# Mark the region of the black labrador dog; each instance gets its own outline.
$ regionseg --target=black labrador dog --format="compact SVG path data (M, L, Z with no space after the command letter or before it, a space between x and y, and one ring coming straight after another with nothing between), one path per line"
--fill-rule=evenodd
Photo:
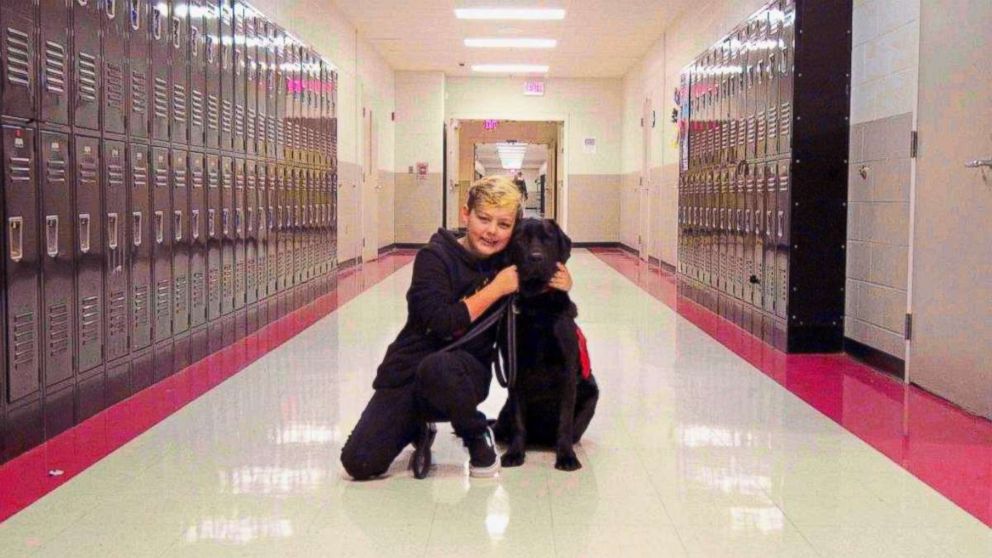
M577 309L567 293L549 287L548 283L557 270L557 262L566 263L570 256L572 242L554 221L529 218L518 222L508 249L509 261L517 266L520 283L516 332L517 379L497 420L495 430L497 439L509 445L501 460L503 467L523 465L527 442L556 447L556 469L572 471L582 468L572 446L578 442L592 418L598 398L598 388L593 377L583 378L580 361L580 344L576 323Z

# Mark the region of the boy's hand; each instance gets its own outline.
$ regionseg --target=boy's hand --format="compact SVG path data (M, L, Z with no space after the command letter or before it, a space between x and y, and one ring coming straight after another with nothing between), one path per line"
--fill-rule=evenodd
M519 289L519 280L516 266L512 265L500 271L495 277L491 283L492 287L502 296L514 293Z
M549 286L564 292L568 292L572 288L573 284L571 276L565 265L561 263L557 263L558 270L549 282Z

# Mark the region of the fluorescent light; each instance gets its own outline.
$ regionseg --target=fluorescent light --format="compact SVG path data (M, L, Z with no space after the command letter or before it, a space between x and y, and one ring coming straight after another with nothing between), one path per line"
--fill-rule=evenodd
M527 144L511 143L496 143L496 149L503 169L512 170L519 170L522 166L523 161L527 150Z
M464 40L465 47L488 48L553 48L557 46L557 40L553 39L521 38L468 38Z
M476 72L493 73L511 73L515 74L524 73L547 73L550 67L546 65L522 64L482 64L480 65L472 65L472 70Z
M491 20L562 20L565 16L565 9L550 9L504 8L464 8L455 10L456 17L460 19Z

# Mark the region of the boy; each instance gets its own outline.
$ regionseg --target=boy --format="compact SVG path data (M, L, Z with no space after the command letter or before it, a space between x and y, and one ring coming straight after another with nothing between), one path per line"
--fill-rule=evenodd
M519 289L516 266L505 267L503 255L522 210L522 196L508 176L490 176L471 185L466 206L459 211L468 231L461 239L441 228L415 258L411 285L407 294L408 320L394 342L389 347L373 383L374 394L342 450L342 465L356 481L384 474L395 457L419 434L426 416L447 418L464 442L470 455L470 474L475 477L493 477L499 469L492 433L485 416L476 407L488 396L496 332L494 328L454 351L439 351L463 334L499 300ZM571 288L571 278L563 266L550 285L566 291Z

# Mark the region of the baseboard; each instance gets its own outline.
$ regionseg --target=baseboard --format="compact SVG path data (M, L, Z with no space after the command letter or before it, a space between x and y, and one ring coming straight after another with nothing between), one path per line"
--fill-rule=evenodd
M394 244L390 244L379 248L378 253L379 255L383 255L396 249L397 247L395 243Z
M622 250L631 254L639 257L639 251L633 248L622 243L618 243L618 247Z
M427 245L424 243L396 243L392 245L396 249L418 249L422 248Z
M347 269L356 265L360 263L360 257L355 257L338 263L338 269L341 270Z
M854 358L863 362L876 369L901 379L905 379L905 364L904 360L881 351L849 338L845 337L843 341L843 350Z

